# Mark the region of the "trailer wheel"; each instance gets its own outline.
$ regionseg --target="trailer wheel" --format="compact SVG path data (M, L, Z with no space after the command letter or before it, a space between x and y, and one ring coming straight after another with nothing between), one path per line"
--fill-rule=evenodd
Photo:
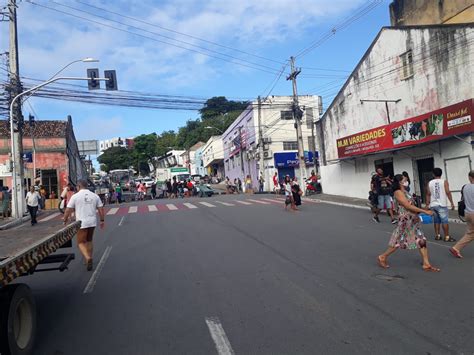
M7 286L0 291L0 354L5 355L25 355L32 354L36 332L36 305L30 288L24 284L15 284Z

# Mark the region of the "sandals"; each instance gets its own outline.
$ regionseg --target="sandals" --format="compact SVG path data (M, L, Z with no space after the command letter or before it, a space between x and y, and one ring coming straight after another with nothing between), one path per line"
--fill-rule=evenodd
M89 259L86 264L87 271L91 271L93 267L93 260L91 259Z
M430 265L428 266L423 266L423 270L427 272L439 272L442 271L438 268L434 267Z
M449 236L446 236L444 239L445 242L455 242L456 240L456 239Z
M437 235L437 237L436 235L434 239L437 241L441 240L441 238L442 240L441 235Z
M390 267L386 262L385 258L383 258L380 256L378 256L377 259L378 264L381 268L388 269Z

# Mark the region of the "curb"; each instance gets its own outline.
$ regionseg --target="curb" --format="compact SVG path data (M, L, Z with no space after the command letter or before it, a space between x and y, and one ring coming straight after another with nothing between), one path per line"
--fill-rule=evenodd
M363 206L359 205L345 203L330 201L318 199L306 199L319 203L329 204L332 205L345 207L359 209L363 210L367 210L368 208L367 206ZM449 218L448 221L451 223L464 224L466 223L457 218Z
M31 218L28 216L24 216L24 217L17 219L14 220L10 222L0 226L0 230L6 230L22 224L29 220Z

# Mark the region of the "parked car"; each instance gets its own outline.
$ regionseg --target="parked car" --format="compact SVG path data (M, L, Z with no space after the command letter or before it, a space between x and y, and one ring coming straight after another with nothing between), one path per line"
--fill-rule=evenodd
M196 185L196 189L199 197L205 197L203 196L211 197L214 193L214 191L209 184L202 184Z
M152 184L154 183L154 179L150 178L143 178L140 182L144 184L146 188L151 188Z

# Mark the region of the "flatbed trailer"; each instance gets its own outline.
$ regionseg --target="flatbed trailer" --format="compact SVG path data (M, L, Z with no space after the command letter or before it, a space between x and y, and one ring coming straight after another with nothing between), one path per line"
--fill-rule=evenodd
M54 254L60 248L72 246L71 242L80 226L80 222L74 222L64 227L60 220L50 220L39 223L33 227L26 225L16 228L0 231L0 355L23 355L32 354L36 332L36 304L31 290L26 284L14 282L20 277L30 275L36 272L53 271L66 271L69 264L74 258L74 254L70 253L60 254Z

